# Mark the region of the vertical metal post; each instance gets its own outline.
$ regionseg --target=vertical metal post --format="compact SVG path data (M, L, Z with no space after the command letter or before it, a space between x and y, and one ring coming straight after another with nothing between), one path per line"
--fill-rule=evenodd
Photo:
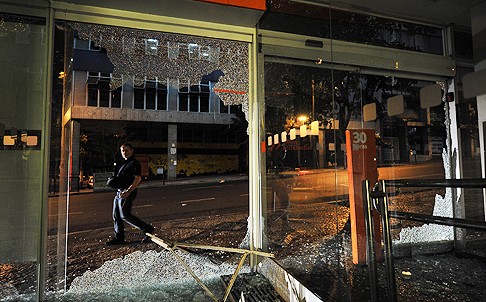
M310 135L310 141L313 154L314 167L317 169L319 168L319 159L317 150L316 145L316 139L314 135ZM311 98L311 107L312 105L311 112L311 121L314 122L315 120L315 83L314 79L312 79L311 84L311 91L312 89Z
M392 247L392 242L389 219L388 207L388 203L386 193L386 187L385 180L380 180L380 190L384 193L382 198L379 199L381 203L379 203L382 221L383 238L384 246L385 266L387 283L388 293L388 302L397 302L396 289L396 285L394 269L394 265Z
M258 52L257 33L255 28L253 35L253 42L249 46L249 89L250 95L248 103L249 155L249 192L250 196L249 205L249 221L248 226L250 234L250 250L259 250L264 248L264 229L263 206L261 190L261 177L266 173L262 170L261 141L261 128L263 124L261 122L261 107L264 103L258 101L261 96L263 99L263 92L259 89L263 89L263 85L256 85L264 78L259 78L260 73L263 69L263 61ZM256 271L257 266L259 259L255 254L250 254L250 266L252 271Z
M43 172L41 196L42 204L40 208L39 241L37 263L36 301L44 301L47 275L47 240L48 218L48 190L50 182L49 175L49 156L50 152L49 141L49 134L51 127L51 115L52 83L52 69L54 54L54 30L55 26L54 13L51 2L47 8L46 29L47 36L45 70L44 79L45 88L44 93L44 120L42 141L43 151L42 150L43 161L42 166ZM55 181L53 190L55 193Z
M374 241L374 230L372 214L372 205L369 180L365 180L362 182L363 194L364 199L365 197L364 207L365 225L366 229L367 243L367 261L369 273L370 281L370 293L372 302L378 301L377 292L377 276L376 259Z

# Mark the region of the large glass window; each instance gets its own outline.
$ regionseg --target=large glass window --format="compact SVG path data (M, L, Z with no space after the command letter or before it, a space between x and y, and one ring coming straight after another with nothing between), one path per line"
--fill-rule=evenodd
M260 28L290 33L326 38L331 38L331 26L332 26L332 39L367 44L443 55L443 32L441 28L412 23L335 9L330 9L298 1L278 0L271 0L267 12L260 22Z
M2 75L0 82L1 97L0 102L0 187L0 243L0 298L16 300L21 296L33 300L42 295L43 284L38 284L45 265L43 255L44 241L46 234L42 234L43 211L46 201L44 197L44 163L47 147L45 143L49 134L45 122L49 100L45 99L46 82L46 20L40 19L0 14L0 68Z
M133 147L135 156L141 165L142 180L131 212L155 227L158 237L173 241L189 241L189 237L194 236L192 242L205 245L234 246L237 241L244 241L247 229L249 201L247 167L248 147L247 122L241 108L247 108L249 89L248 43L100 25L68 23L55 27L67 40L57 46L56 51L68 51L64 57L64 67L70 76L57 94L64 97L64 102L84 106L88 94L89 104L103 109L73 107L71 120L65 122L60 111L52 118L64 121L63 141L53 141L62 152L61 174L67 189L52 199L50 212L52 232L55 236L53 270L58 270L55 282L74 295L68 298L87 295L118 300L136 296L143 300L150 300L145 293L138 292L143 278L134 277L132 285L122 282L93 284L89 274L101 274L109 261L144 259L160 253L157 258L177 266L177 259L165 258L166 252L153 243L139 244L145 234L125 223L126 245L106 246L114 231L111 205L115 196L113 190L106 188L106 178L122 167L124 161L119 150L121 144L128 141ZM174 296L176 301L189 301L184 294L173 292L174 284L179 282L181 277L168 273L174 282L166 280L157 284L164 288L149 294L159 300ZM68 37L76 30L79 39L88 39L106 51L85 57L86 52L68 52L74 43ZM108 64L99 67L111 74L95 70L85 71L85 66L97 66L98 60L111 64L116 68L110 69ZM216 103L224 99L233 116L219 113ZM233 255L216 253L213 261L226 261ZM202 186L193 186L194 175L205 181ZM201 263L194 268L206 270L212 266ZM219 289L220 284L212 279L209 287ZM116 274L111 267L108 274L129 277L124 273ZM92 217L85 223L82 212ZM158 277L147 271L150 281ZM167 269L169 265L154 265L160 269ZM228 55L239 54L238 62ZM199 292L198 288L187 287L188 291ZM206 300L203 292L195 299ZM119 108L114 108L114 97L118 100ZM190 182L177 182L176 178L184 178ZM122 288L132 288L135 292L127 292ZM93 86L86 91L86 81ZM188 254L190 262L197 255ZM121 264L120 269L126 270L127 266ZM216 176L219 184L212 184Z
M362 75L355 73L294 64L290 61L286 63L265 62L265 107L266 183L264 193L266 209L266 229L269 249L275 251L277 261L295 277L318 294L324 300L335 300L337 295L348 295L352 286L342 277L350 272L341 268L341 264L351 260L342 254L351 244L349 229L345 227L351 213L347 204L348 196L346 165L346 130L349 126L361 129L362 87L358 84L363 81ZM336 291L330 290L335 284L316 286L316 282L322 278L325 273L334 280L341 279L341 287Z
M310 287L324 300L334 300L336 295L345 295L355 299L365 299L370 293L355 281L366 283L368 272L358 269L357 264L366 259L358 238L359 230L353 229L363 220L355 207L361 193L361 181L355 177L362 173L375 180L414 179L444 179L448 172L442 161L448 133L444 103L425 109L421 107L421 90L436 83L430 81L381 75L365 74L296 63L290 59L286 62L268 57L265 66L265 107L266 183L265 187L268 248L275 251L277 261L299 280ZM420 192L405 190L389 198L389 209L391 213L406 211L426 215L443 211L452 211L451 205L441 204L434 195L447 196L443 189L430 188ZM438 244L434 236L452 239L451 229L443 229L439 226L431 227L437 235L427 235L427 227L404 220L391 219L396 252L400 253L405 248L423 248L421 241ZM340 278L339 294L318 281L325 276L333 280ZM373 120L365 120L363 113L370 104L374 109ZM396 267L402 268L413 260L395 261ZM397 277L397 283L403 289L408 286ZM398 98L401 109L395 112L394 105ZM432 256L426 266L434 266ZM371 156L367 160L366 153L373 149ZM407 300L414 295L402 294ZM345 262L355 264L342 267ZM424 236L420 241L414 236ZM366 145L366 141L372 141L372 145Z
M485 213L481 189L459 189L437 185L446 183L446 179L458 177L458 157L462 156L463 176L478 177L477 136L473 122L476 112L474 100L454 99L460 92L464 68L457 68L458 75L454 81L435 75L432 69L425 73L401 72L399 64L403 51L392 53L389 48L397 48L443 56L442 29L337 10L298 1L269 1L270 8L261 20L264 90L265 102L263 147L265 174L262 194L265 200L265 236L269 250L274 251L277 262L297 280L323 301L363 301L373 299L387 301L435 300L478 299L478 293L462 290L463 284L455 283L459 276L474 276L474 289L480 289L485 267L475 259L466 261L457 255L458 250L465 255L478 255L479 245L471 238L484 238L484 232L463 228L455 228L442 222L451 218L473 218L478 224ZM396 59L396 65L384 70L345 64L346 50L331 47L336 40L376 45ZM308 48L305 40L299 47L298 36L289 35L287 48L284 34L278 33L279 45L272 44L273 31L332 39L329 45L318 45L323 50ZM365 222L365 199L367 191L363 192L363 178L370 181L368 190L387 197L370 199L371 219ZM467 48L458 47L459 56L467 58ZM437 288L448 283L447 295ZM376 235L368 239L366 225ZM467 43L469 38L465 35L457 41ZM414 53L406 52L413 62ZM333 62L333 55L343 61ZM458 148L466 151L461 156Z

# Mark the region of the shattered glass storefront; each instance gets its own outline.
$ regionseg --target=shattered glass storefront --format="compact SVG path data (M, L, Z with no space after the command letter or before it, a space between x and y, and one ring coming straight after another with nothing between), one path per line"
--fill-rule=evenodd
M165 17L174 12L149 3L144 8L127 1L108 1L105 8L53 0L50 9L30 10L37 5L10 7L1 19L2 70L15 75L0 82L5 95L0 126L4 192L11 199L3 199L0 270L0 301L370 301L477 301L485 295L484 236L484 210L478 152L472 152L478 136L472 133L470 141L461 141L458 132L474 131L472 124L463 124L457 116L466 115L457 105L461 79L455 75L445 28L367 15L303 1L267 1L267 10L256 13L244 27L234 20L249 18L244 12L217 6L220 11L208 22L186 19L189 15ZM119 145L129 141L142 167L143 180L131 212L155 227L155 236L126 225L126 242L112 246L104 244L113 236L112 203L114 192L106 187L106 179L117 171L120 163ZM180 1L181 6L205 6L198 1ZM215 13L209 9L196 13L199 18ZM471 146L471 152L461 153L460 144ZM452 178L470 178L467 182L448 182ZM20 11L38 18L18 16ZM474 105L465 108L473 115ZM142 244L146 234L151 241Z
M19 200L5 200L8 210L1 215L3 225L0 300L15 301L83 301L94 299L113 301L132 299L147 301L197 301L218 300L226 294L221 286L221 276L232 276L233 272L250 273L249 260L254 262L257 255L270 255L256 250L249 231L249 191L255 191L256 185L249 186L248 168L251 162L257 163L258 152L249 152L261 144L248 141L248 123L254 84L250 84L254 34L254 28L210 24L195 21L158 18L150 25L146 20L152 16L132 14L128 21L119 21L117 11L90 8L88 14L80 7L55 3L56 19L49 19L51 36L47 39L45 19L2 16L2 45L6 55L2 69L18 75L2 82L7 101L19 106L4 105L12 110L3 112L2 149L10 154L10 159L2 159L3 172L18 171L18 183L4 188L6 193ZM119 148L122 142L131 143L141 164L144 178L132 212L155 227L158 238L147 244L141 244L144 234L126 224L126 244L111 247L105 244L113 234L111 205L114 193L106 188L106 177L116 171L120 159ZM43 114L52 111L52 129L51 140L45 135L49 128ZM45 87L52 87L52 108L46 101ZM24 224L14 223L20 217L14 213L25 213ZM53 66L54 74L47 73L44 65ZM20 52L13 45L29 45ZM48 147L51 152L49 169L46 153ZM22 81L29 89L17 89ZM177 242L193 245L181 247ZM200 179L191 180L193 173ZM41 171L49 171L49 178Z
M261 37L261 84L264 88L264 109L265 133L262 139L266 173L262 189L265 211L265 236L269 250L275 253L277 264L290 275L278 279L279 269L262 267L266 274L282 282L276 286L285 287L293 298L309 301L450 301L480 299L485 266L476 260L465 260L461 255L473 258L484 254L478 246L479 238L484 238L483 209L474 214L482 204L482 195L477 193L484 184L471 180L461 183L447 183L450 178L481 178L480 171L471 167L478 164L479 157L461 156L451 137L457 137L456 107L455 103L454 62L444 56L448 52L443 43L447 38L444 29L329 8L296 1L270 1L267 12L260 20L258 33ZM469 221L458 228L451 227L449 217ZM461 194L461 186L475 186L480 189L468 195ZM474 281L475 290L469 291L461 280ZM362 187L362 180L368 180L367 189ZM457 167L459 161L464 169L460 173Z
M67 169L61 172L61 179L67 179L68 200L63 196L58 199L58 217L67 217L78 210L84 211L79 202L92 204L81 195L84 189L75 176L88 173L92 168L86 161L97 151L87 147L94 142L102 150L107 144L113 151L123 142L131 142L139 161L146 159L148 169L158 161L157 171L162 170L160 179L148 171L145 181L140 185L139 198L150 202L146 204L138 203L133 206L134 212L155 227L156 237L149 245L139 245L144 236L135 230L128 235L124 246L101 246L110 236L108 221L101 216L98 223L89 222L85 226L76 218L58 219L57 237L65 239L58 242L56 259L67 259L63 267L58 267L58 284L64 284L65 295L60 299L68 301L82 301L94 294L103 300L118 300L133 296L143 300L203 301L209 299L217 300L225 294L219 286L220 276L233 274L235 270L249 274L249 266L245 262L250 246L250 235L247 231L249 196L248 176L245 169L228 174L224 160L238 167L239 157L247 158L248 151L247 139L230 141L228 137L247 136L250 91L249 72L250 42L239 41L104 25L73 22L58 22L59 35L64 38L63 117L63 139L66 143L61 161ZM117 164L116 156L109 155L108 163L113 167L94 173L94 198L110 198L114 194L98 186L100 174L109 174ZM204 156L207 162L213 156L218 156L220 160L212 164L220 174L212 175L195 159L197 155ZM206 182L198 186L190 180L181 181L182 173L189 178L187 167L199 172ZM227 136L219 135L208 136L204 130L198 142L197 130L210 127L228 132ZM230 257L235 253L243 254L240 267ZM150 135L144 137L141 133L144 128L133 129L134 125L146 126ZM110 214L109 207L93 205ZM233 201L227 205L227 195L231 193ZM93 134L102 129L102 139ZM86 264L76 263L83 258L88 259ZM236 130L234 120L238 120L241 126ZM183 244L191 244L190 254ZM155 137L154 132L159 133L159 141ZM127 269L136 271L127 275ZM72 195L77 190L80 195ZM220 254L222 248L227 252Z
M192 160L192 170L199 165L194 159L194 152L214 148L201 154L208 158L218 152L217 148L223 149L220 157L238 163L238 157L231 157L229 146L219 139L216 146L207 138L198 144L198 149L188 146L186 138L189 129L206 127L208 123L224 129L230 127L229 121L238 117L231 110L237 105L241 106L243 122L247 120L249 99L249 43L102 25L69 22L57 25L64 30L67 52L73 54L64 58L65 85L64 111L69 113L71 119L65 122L64 136L71 140L72 152L63 159L72 170L68 172L70 181L77 172L72 163L81 162L85 157L74 147L82 144L81 135L95 121L94 131L104 123L116 124L120 131L110 135L116 139L110 146L112 150L123 141L130 141L140 158L147 158L149 168L154 159L166 162L159 168L166 171L163 179L148 179L146 184L152 187L152 192L145 191L147 199L167 203L167 207L174 207L172 199L179 198L178 209L167 209L162 206L145 213L145 218L153 221L158 236L173 241L182 241L192 237L192 243L213 245L217 242L229 247L228 237L221 239L208 237L219 224L226 223L242 228L232 239L235 245L245 239L248 208L248 178L244 174L230 175L237 183L224 185L220 184L225 175L221 175L214 186L185 188L186 194L170 191L177 196L162 199L154 194L162 193L165 180L172 181L179 176L185 161ZM94 272L74 279L74 275L80 268L68 261L66 271L69 300L95 292L101 295L123 288L153 287L164 282L164 287L149 295L145 299L158 299L175 293L166 290L178 286L190 277L180 265L177 258L168 257L165 252L150 251L125 257L119 269L103 266ZM210 281L213 289L215 274L229 273L233 267L227 264L211 266L208 256L185 256L184 263L189 263L199 276L203 276ZM68 259L80 257L79 253L96 241L105 240L81 229L68 237L66 254ZM132 134L129 127L136 122L150 124L149 131L154 132L156 123L168 126L159 128L168 132L161 137L168 141L161 143L151 138ZM237 206L240 210L231 217L218 219L210 217L233 213L233 207L228 212L220 208L221 194L227 194L227 189L234 190ZM86 70L90 64L82 62L88 55L107 58L113 65L113 70ZM110 80L111 99L103 105L101 78L104 72ZM129 266L137 267L144 266L139 279L121 273ZM120 275L116 282L99 282L106 274ZM204 78L210 90L206 99L202 97L201 89ZM208 102L205 110L191 110L193 102L199 102L199 109L204 101ZM66 221L66 229L71 233L80 226ZM86 134L85 140L94 140L101 147L106 143ZM121 88L121 101L113 102L116 95L112 92ZM98 101L91 104L90 89L95 91ZM247 127L241 127L239 135L247 135ZM187 301L186 294L181 294L178 301ZM224 165L220 159L218 168L223 171ZM75 197L71 197L72 207L76 207ZM65 208L59 211L67 213L74 210ZM192 286L187 289L189 295L195 290ZM122 291L119 298L131 294ZM247 146L243 144L244 154L248 154ZM179 270L181 274L171 274L172 270ZM157 92L150 94L155 83ZM100 112L104 107L109 117ZM153 103L158 106L149 106L153 94ZM101 173L95 173L95 190L97 176ZM134 236L130 241L142 239ZM126 125L119 127L120 120ZM210 76L217 73L219 78ZM201 203L205 211L200 211ZM139 210L140 216L145 211ZM95 77L97 71L101 76ZM123 255L128 253L119 251Z

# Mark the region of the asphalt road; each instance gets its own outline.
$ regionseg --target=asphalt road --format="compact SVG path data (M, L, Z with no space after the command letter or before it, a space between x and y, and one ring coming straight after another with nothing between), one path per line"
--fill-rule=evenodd
M249 207L248 180L239 180L222 183L203 183L172 186L168 185L140 189L133 208L133 213L149 223L174 219L189 218L210 215L220 215L234 213L247 213ZM311 171L312 173L291 178L292 188L289 194L291 202L296 204L300 203L320 201L327 202L346 197L348 193L347 170L341 169L326 169ZM112 227L112 220L111 215L114 192L102 192L71 195L69 201L69 233ZM399 166L379 168L379 179L391 179L422 178L427 179L444 178L444 169L441 162L431 162L424 164ZM51 233L56 232L58 217L65 217L66 209L62 202L59 208L59 197L54 197L49 199L49 226ZM279 197L272 196L272 182L270 181L266 184L269 207L273 205L274 200L279 201Z
M293 186L293 191L290 195L290 199L295 203L322 202L331 202L348 199L348 192L349 188L348 181L348 171L342 168L333 169L313 170L296 177ZM391 167L382 167L378 168L378 179L444 179L444 169L441 162L426 162L428 163L395 166ZM404 188L402 192L413 190L413 189Z
M150 188L142 188L138 190L138 195L134 203L132 213L149 223L174 219L197 217L197 216L248 212L248 181L236 181L219 184L204 184L177 186L169 186ZM69 201L69 233L108 227L112 227L112 207L114 192L100 192L96 193L87 193L71 195ZM58 207L59 197L49 199L49 225L51 233L55 231L58 217L62 217L66 210L64 206Z

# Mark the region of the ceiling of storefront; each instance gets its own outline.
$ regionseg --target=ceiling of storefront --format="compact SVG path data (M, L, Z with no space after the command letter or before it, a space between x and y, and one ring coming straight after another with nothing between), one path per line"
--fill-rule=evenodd
M470 28L470 12L475 6L485 2L484 0L358 0L339 0L335 1L323 0L312 0L310 1L302 1L308 3L310 2L324 4L329 4L337 8L341 8L356 11L362 11L382 15L413 20L433 24L444 25L453 24L459 27Z
M63 2L96 7L100 7L118 9L149 14L187 19L239 26L250 27L254 27L263 13L263 11L254 9L248 9L239 7L222 5L191 0L146 0L142 1L124 0L106 0L102 1L96 0L58 0L58 2Z
M447 25L451 24L464 28L470 28L470 11L476 6L486 1L484 0L358 0L292 0L298 2L322 4L353 11L370 13L385 16L411 20L437 25ZM193 0L149 0L141 2L130 0L106 0L101 2L97 0L59 0L57 1L86 5L120 9L152 14L227 24L252 27L257 23L263 12L262 11L202 2Z

